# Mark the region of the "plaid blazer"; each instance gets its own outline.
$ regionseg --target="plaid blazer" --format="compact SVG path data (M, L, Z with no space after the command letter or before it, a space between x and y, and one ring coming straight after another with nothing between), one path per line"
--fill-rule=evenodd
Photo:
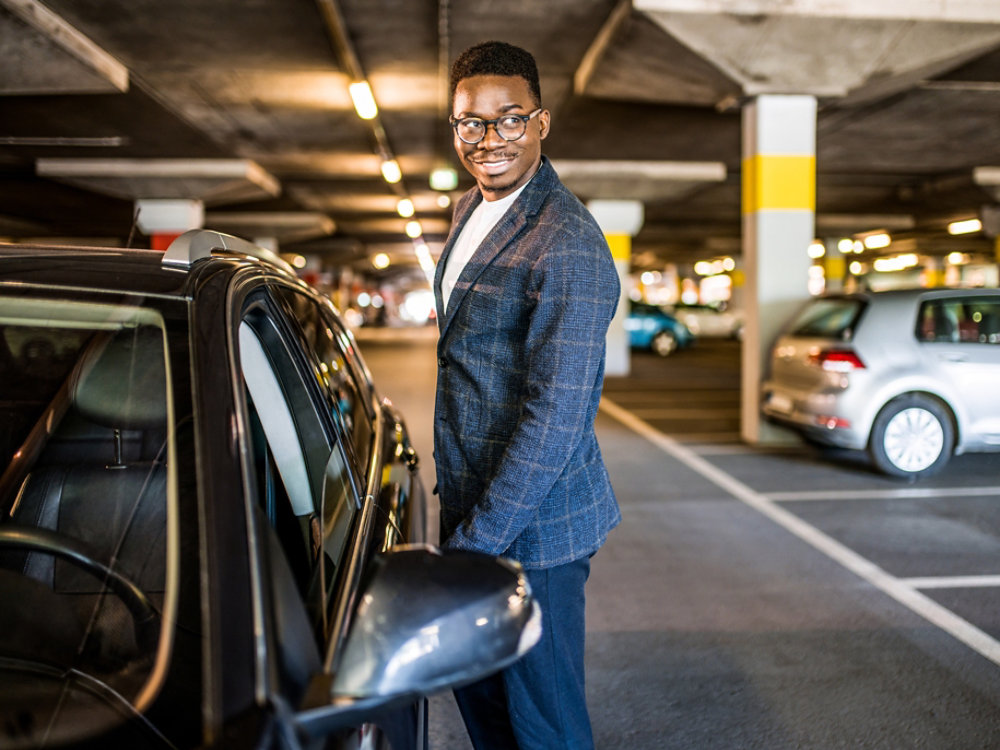
M577 198L565 188L544 156L540 169L476 251L456 281L447 311L443 308L440 279L457 236L482 197L478 187L468 192L456 205L452 228L438 266L434 284L440 333L435 411L435 464L441 508L441 537L445 547L476 550L519 560L527 568L546 568L568 563L597 551L621 516L596 439L593 425L602 387L607 329L619 302L620 284L609 248L595 220Z

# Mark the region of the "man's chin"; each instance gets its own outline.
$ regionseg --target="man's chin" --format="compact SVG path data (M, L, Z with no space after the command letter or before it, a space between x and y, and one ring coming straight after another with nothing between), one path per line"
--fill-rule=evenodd
M494 183L490 184L481 182L479 184L481 191L485 194L495 195L502 198L501 194L508 192L515 188L517 182Z

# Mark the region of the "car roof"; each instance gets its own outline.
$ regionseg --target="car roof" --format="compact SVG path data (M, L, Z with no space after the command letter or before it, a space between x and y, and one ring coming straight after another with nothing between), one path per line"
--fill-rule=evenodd
M114 292L187 298L193 273L203 263L187 268L163 265L164 253L157 250L68 246L51 246L36 244L0 245L0 287L10 284L89 291ZM239 264L240 260L237 256L221 256L212 258L212 263ZM258 267L262 264L251 261L243 261Z
M921 297L952 296L994 296L1000 294L1000 289L979 287L912 287L905 288L878 290L868 290L843 294L833 293L825 296L832 298L890 299L905 300Z

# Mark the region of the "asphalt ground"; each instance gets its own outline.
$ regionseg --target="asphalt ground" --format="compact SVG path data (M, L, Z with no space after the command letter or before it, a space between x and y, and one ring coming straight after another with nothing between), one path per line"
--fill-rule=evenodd
M625 519L594 559L588 591L588 699L597 748L996 748L1000 741L1000 454L955 456L941 474L914 484L877 475L862 454L795 446L771 450L748 447L739 441L739 342L705 340L666 359L635 351L629 377L607 379L596 429ZM360 345L380 387L406 414L428 489L433 486L431 419L435 373L433 337L409 331L375 340L362 333ZM450 693L431 699L431 747L437 750L465 750L470 747Z

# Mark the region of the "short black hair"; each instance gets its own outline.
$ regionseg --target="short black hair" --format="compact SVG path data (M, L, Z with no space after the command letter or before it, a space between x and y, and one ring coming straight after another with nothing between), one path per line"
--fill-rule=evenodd
M524 49L504 42L488 41L470 47L453 62L450 75L450 95L452 102L458 83L466 78L479 75L520 76L527 82L536 107L541 105L541 95L538 71L534 57Z

